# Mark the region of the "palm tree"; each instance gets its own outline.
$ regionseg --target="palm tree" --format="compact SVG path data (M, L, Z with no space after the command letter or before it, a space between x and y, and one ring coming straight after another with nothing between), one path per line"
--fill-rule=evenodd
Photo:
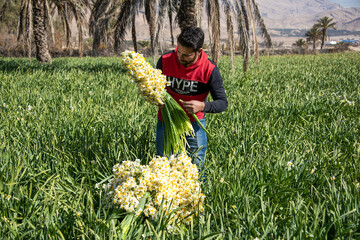
M70 49L71 30L70 23L74 18L77 23L79 34L79 50L80 56L82 56L83 36L84 32L83 29L86 28L86 11L90 6L90 0L79 0L81 1L71 0L62 1L60 0L40 0L32 2L32 0L22 0L19 17L18 42L21 42L24 38L24 31L28 47L28 55L31 60L31 49L32 33L34 30L35 43L37 51L37 56L44 54L40 52L48 52L48 45L47 26L49 26L51 33L53 43L54 41L54 28L52 23L54 19L53 15L57 12L63 21L63 25L66 36L67 45ZM47 56L37 57L40 62L45 61L51 61L51 57ZM46 45L44 41L45 33L46 35ZM36 8L32 7L36 4Z
M87 21L86 12L90 7L90 0L51 0L52 5L53 3L52 9L57 11L63 22L63 26L66 37L66 45L68 50L72 53L71 40L72 35L71 30L71 22L74 18L76 22L79 34L78 39L79 37L79 50L80 56L82 56L83 42L83 33L84 35L83 29L87 27ZM45 0L46 3L49 0ZM51 21L50 17L48 14L50 21Z
M137 51L136 32L136 26L135 22L137 13L139 12L141 7L145 4L143 0L124 0L121 4L119 8L119 13L117 17L117 20L115 24L114 37L114 48L117 53L120 50L120 46L121 42L125 41L126 29L127 27L131 25L132 41L133 39L134 50Z
M327 16L325 16L317 20L317 23L314 25L322 31L321 46L321 50L323 47L325 42L326 36L327 31L329 28L336 29L335 27L336 23L332 21L334 20L333 19Z
M302 48L306 47L307 44L305 40L301 38L297 40L294 45L298 47Z
M108 43L108 33L112 21L115 20L116 15L116 11L117 11L120 5L117 1L111 0L96 0L93 5L91 12L89 23L89 32L91 36L92 34L93 39L92 48L92 52L93 56L96 56L101 43L101 42Z
M313 48L315 51L316 47L316 41L320 38L321 30L319 30L319 29L315 24L311 29L306 32L305 35L307 37L307 41L313 43Z

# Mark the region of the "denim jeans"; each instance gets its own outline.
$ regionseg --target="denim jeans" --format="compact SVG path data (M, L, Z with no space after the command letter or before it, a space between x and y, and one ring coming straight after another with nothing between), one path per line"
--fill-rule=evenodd
M187 150L189 155L192 159L192 163L197 165L200 172L203 167L205 160L205 155L207 147L207 137L206 133L199 125L195 120L192 124L194 131L194 137L190 136L186 136L187 141L189 146L187 146ZM162 156L164 155L164 127L163 123L158 120L157 127L156 135L156 139L157 155ZM205 128L206 126L205 118L199 120Z

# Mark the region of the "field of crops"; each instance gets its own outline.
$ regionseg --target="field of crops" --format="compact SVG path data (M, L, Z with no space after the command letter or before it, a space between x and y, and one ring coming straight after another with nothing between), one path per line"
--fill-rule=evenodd
M245 76L242 72L242 60L238 57L235 72L230 71L229 59L224 57L219 65L228 97L229 107L223 114L207 114L207 127L210 132L206 165L208 181L201 187L206 195L205 214L196 218L191 224L172 233L166 231L166 217L155 220L142 219L134 223L129 233L129 239L334 239L360 239L360 53L343 54L261 57L259 65L251 64L251 69ZM155 130L157 109L139 97L131 79L121 67L119 58L64 58L54 59L52 65L43 65L23 59L0 58L0 239L106 239L117 238L124 212L104 207L102 191L94 186L107 181L111 177L113 165L124 160L142 159L143 165L155 155Z

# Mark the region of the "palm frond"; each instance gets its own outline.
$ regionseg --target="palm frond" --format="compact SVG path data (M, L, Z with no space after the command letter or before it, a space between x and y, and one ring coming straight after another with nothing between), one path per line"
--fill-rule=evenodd
M126 28L128 24L128 19L132 19L130 18L132 7L132 0L125 0L121 5L119 14L117 20L115 24L114 41L114 45L115 51L119 51L121 42L125 40L126 30Z
M234 38L234 29L231 12L231 3L228 1L230 0L225 0L224 2L223 0L224 8L224 9L226 16L227 30L229 47L230 55L231 67L231 71L235 70L234 69L234 53L235 49Z
M272 45L272 41L269 33L268 32L263 19L261 13L255 0L252 0L252 2L254 10L255 16L255 20L257 23L257 24L259 27L262 34L262 36L265 40L266 45L269 49Z
M4 17L5 19L5 14L7 10L7 9L9 6L11 2L11 0L5 0L5 1L0 11L0 23L3 19Z
M245 72L248 70L249 66L250 51L249 44L249 37L248 32L246 27L245 16L241 7L239 4L239 2L236 2L235 6L238 13L238 24L240 36L240 45L242 50L243 60L243 72Z
M160 43L160 36L162 37L163 35L164 25L166 13L168 12L168 0L160 0L158 8L159 8L158 15L156 22L156 30L154 40L154 48L159 47L161 52L163 52L162 47Z

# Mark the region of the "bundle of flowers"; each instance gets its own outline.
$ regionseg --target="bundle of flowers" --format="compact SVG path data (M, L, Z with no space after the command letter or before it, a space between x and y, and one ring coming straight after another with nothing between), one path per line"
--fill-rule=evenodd
M137 53L133 51L125 51L121 53L122 57L122 61L123 65L127 68L128 72L134 79L139 91L140 95L144 96L145 100L152 104L157 105L164 105L163 92L167 83L166 76L162 74L161 70L153 68L145 59L142 54Z
M161 210L166 214L170 214L168 225L172 224L175 220L189 225L194 215L204 212L204 202L205 196L201 191L197 166L191 163L191 158L184 152L177 156L173 155L169 159L166 157L157 157L152 159L148 165L141 165L140 160L132 161L125 161L120 164L116 164L113 168L114 177L108 183L103 185L103 189L105 190L107 199L109 203L125 210L133 216L138 216L142 214L152 219L157 219ZM125 224L130 224L128 219Z
M154 69L145 59L142 54L137 53L133 51L124 51L122 54L122 63L128 71L128 72L134 79L135 84L138 88L139 94L143 96L145 100L154 105L161 106L162 120L165 126L165 154L174 153L180 153L186 149L186 135L193 135L194 131L188 116L181 106L166 92L165 88L167 84L166 77L159 69ZM194 114L196 120L200 123Z

